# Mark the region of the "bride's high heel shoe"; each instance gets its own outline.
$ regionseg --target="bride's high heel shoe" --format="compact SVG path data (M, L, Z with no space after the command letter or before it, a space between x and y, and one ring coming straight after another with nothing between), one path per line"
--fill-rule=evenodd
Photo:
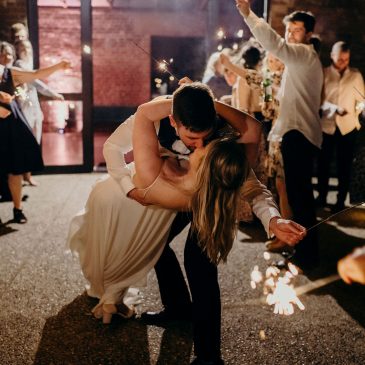
M119 315L123 318L128 319L132 318L136 313L134 307L129 307L123 303L117 305L113 304L104 304L93 312L95 318L100 319L102 319L103 324L110 324L112 319L113 314L114 315Z
M117 309L116 305L112 304L103 304L102 309L102 318L103 324L110 324L111 322L112 316L117 313Z
M132 306L130 307L123 303L116 305L117 310L117 314L121 316L122 318L129 319L135 316L136 314L135 308Z

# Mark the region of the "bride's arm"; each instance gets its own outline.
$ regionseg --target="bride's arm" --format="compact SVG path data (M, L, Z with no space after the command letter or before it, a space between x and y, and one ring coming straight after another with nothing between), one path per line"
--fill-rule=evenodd
M219 101L215 101L215 106L217 113L225 119L233 128L239 132L241 136L238 140L239 143L259 143L262 130L260 122L248 114Z
M146 187L153 183L158 175L160 173L163 161L160 157L158 139L156 133L154 122L159 120L171 113L172 100L159 100L157 101L152 101L139 106L135 115L135 122L133 132L133 147L136 172L141 187Z
M246 156L249 163L251 167L255 167L257 164L259 145L260 140L262 131L261 123L257 120L248 114L221 102L215 100L215 106L217 113L221 116L236 130L240 133L240 137L237 142L245 144Z

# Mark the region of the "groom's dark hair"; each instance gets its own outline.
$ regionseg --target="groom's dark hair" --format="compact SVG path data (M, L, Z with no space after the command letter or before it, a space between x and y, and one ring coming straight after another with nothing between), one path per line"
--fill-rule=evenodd
M199 82L195 82L190 84L185 84L179 87L173 94L173 102L172 113L174 118L177 123L181 123L184 127L193 132L200 132L210 130L216 126L216 121L217 117L214 105L214 99L213 94L209 87Z

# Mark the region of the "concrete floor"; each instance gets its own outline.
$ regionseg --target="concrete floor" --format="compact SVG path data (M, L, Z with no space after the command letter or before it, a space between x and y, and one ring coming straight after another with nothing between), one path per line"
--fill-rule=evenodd
M65 241L69 220L84 204L92 185L100 175L94 174L36 176L41 185L36 188L27 187L24 192L30 196L24 207L29 222L25 225L8 224L0 230L0 365L53 364L114 364L188 364L193 355L190 325L173 324L166 328L146 326L135 320L116 319L110 326L104 326L90 316L90 310L96 302L85 295L84 288L85 282L76 259L65 252ZM365 364L365 288L360 286L348 286L338 281L300 297L306 308L303 312L297 309L292 316L280 316L272 314L272 308L258 302L260 292L250 288L250 272L256 264L263 270L268 266L263 257L265 236L259 224L242 226L227 264L220 266L221 295L223 304L222 329L222 354L226 364L332 364ZM322 266L309 277L302 275L297 279L297 286L303 285L333 273L336 260L357 246L365 244L365 210L358 208L342 215L320 227ZM144 300L139 310L161 308L155 274L151 272L148 279L148 286L142 289ZM11 219L11 203L0 203L0 216L4 223ZM184 241L184 233L172 244L181 257ZM330 214L321 210L319 217L324 218Z

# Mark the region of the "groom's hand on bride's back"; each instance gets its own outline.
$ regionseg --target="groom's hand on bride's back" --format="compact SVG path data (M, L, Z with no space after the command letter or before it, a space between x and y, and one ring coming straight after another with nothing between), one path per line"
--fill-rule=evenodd
M127 197L138 202L139 203L145 206L151 205L145 201L145 195L144 190L135 188L128 192Z

